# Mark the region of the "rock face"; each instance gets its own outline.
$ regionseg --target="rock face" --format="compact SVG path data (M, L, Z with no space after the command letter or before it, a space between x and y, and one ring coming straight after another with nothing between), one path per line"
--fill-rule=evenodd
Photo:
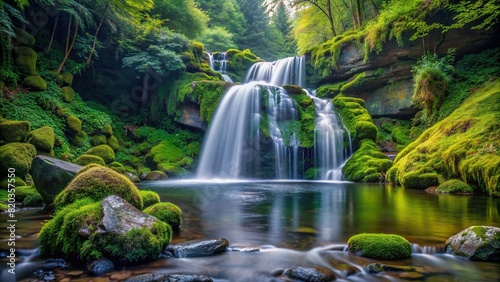
M65 188L71 181L82 167L78 165L53 158L39 155L34 158L32 164L32 177L36 188L46 204L51 204L57 194Z
M309 81L308 84L317 86L325 84L334 84L346 82L342 90L345 95L362 98L366 101L366 107L372 116L411 117L416 111L412 107L412 100L413 84L411 70L411 66L423 55L422 40L410 41L411 33L404 32L401 47L394 39L384 43L381 51L377 55L374 50L369 56L368 61L364 62L363 44L349 43L342 47L339 55L337 68L329 68L328 75L317 77L307 76L317 81ZM451 48L456 48L456 54L458 58L471 53L490 48L494 48L500 45L497 35L500 28L496 26L487 30L471 30L469 25L461 29L453 29L444 34L437 30L431 32L424 38L428 49L433 51L442 56ZM452 21L453 15L441 12L436 14L428 21ZM316 75L325 70L317 69Z
M191 103L185 103L182 107L182 116L177 120L175 120L179 123L199 129L206 131L207 127L207 124L202 120L199 107L197 104Z
M169 245L163 250L163 254L167 256L171 256L179 258L209 256L227 250L229 243L226 239L220 238L222 239L204 240L194 240L174 245Z
M451 237L446 241L447 249L448 251L457 256L463 257L471 260L488 261L492 260L496 261L500 261L500 228L487 226L472 226Z
M176 281L189 282L212 282L213 280L209 277L203 275L191 274L178 274L156 273L152 273L150 274L145 274L132 277L124 281L127 282L167 282L172 281L172 282Z

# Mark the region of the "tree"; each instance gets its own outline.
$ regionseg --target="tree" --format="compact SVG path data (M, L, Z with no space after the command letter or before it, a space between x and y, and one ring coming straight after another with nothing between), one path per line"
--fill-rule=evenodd
M296 0L295 2L294 0L294 5L298 6L311 5L317 8L318 9L325 15L329 22L329 27L333 35L333 36L337 36L337 33L335 25L335 14L333 9L335 5L335 3L331 0Z
M280 33L283 40L283 44L280 48L286 56L291 56L296 54L297 44L291 32L291 21L288 9L285 5L284 2L280 2L277 6L272 20L273 25Z
M233 40L236 41L241 37L242 37L246 29L246 20L236 0L217 1L209 0L197 0L201 9L206 12L210 19L208 23L208 28L219 27L224 27L227 31L233 35Z
M152 15L160 19L164 20L163 25L175 32L183 34L192 39L200 36L207 27L208 20L208 16L199 8L197 3L193 0L157 0L153 9L151 12Z
M237 47L233 40L233 34L231 33L224 27L215 26L210 28L206 30L198 40L204 44L205 50L213 52L220 51L224 51L233 48L237 48Z

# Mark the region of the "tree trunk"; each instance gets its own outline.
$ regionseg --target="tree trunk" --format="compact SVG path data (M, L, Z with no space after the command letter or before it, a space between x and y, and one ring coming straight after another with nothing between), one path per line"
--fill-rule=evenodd
M337 36L337 34L335 28L334 19L333 14L331 8L331 1L329 0L327 1L326 2L326 6L327 16L329 20L331 28L333 35L333 36Z
M91 51L87 59L86 64L89 64L94 53L97 40L97 36L103 23L107 9L109 4L109 0L106 3L100 22L98 26L94 35L93 43Z
M68 31L66 42L66 50L65 55L56 73L56 74L60 74L66 62L73 47L76 40L77 35L79 26L78 20L75 20L75 28L71 44L69 44L69 40L71 27L72 17L71 17L69 22Z
M358 26L360 29L362 25L361 10L360 1L358 0L356 0L356 10Z
M60 13L58 12L57 12L52 33L50 41L46 51L44 52L48 54L50 51L51 47L53 43L54 38L57 25L58 25L59 17Z

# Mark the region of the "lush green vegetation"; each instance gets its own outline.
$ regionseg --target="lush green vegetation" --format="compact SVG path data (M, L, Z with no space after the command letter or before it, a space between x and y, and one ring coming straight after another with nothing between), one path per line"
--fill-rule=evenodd
M389 260L393 260L404 259L410 257L412 252L411 244L402 236L391 234L379 234L363 233L351 237L348 242L348 251L359 256Z

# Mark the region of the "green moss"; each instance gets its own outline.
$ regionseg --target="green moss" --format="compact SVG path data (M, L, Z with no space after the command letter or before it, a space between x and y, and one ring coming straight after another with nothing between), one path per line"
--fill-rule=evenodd
M16 201L19 202L23 202L24 199L30 195L36 195L40 196L40 195L36 188L32 186L28 186L24 181L17 181L16 179L15 186L15 191Z
M27 186L26 182L21 178L17 176L13 179L15 180L10 180L10 182L9 183L9 178L3 178L0 182L0 190L3 189L8 189L6 188L10 186L7 184L11 184L10 188L13 185L15 185L17 189L18 186Z
M9 168L15 169L15 175L24 178L31 168L31 164L32 160L36 155L36 149L33 145L26 143L21 143L16 142L12 143L9 143L0 147L0 171L4 177L6 176Z
M26 207L36 207L41 206L45 203L44 202L40 194L31 194L24 198L23 202L23 206Z
M356 123L356 133L355 138L358 140L369 139L375 141L378 133L377 128L373 123L374 122L366 121L362 121L362 120Z
M73 115L71 115L66 118L66 128L68 133L72 135L76 135L80 133L82 130L82 123L80 120L80 119Z
M75 95L75 93L72 87L68 86L65 86L61 88L62 90L62 98L64 102L71 102L73 99Z
M62 79L63 85L70 86L72 85L73 79L73 74L72 74L68 72L62 74Z
M182 212L180 208L174 204L166 202L161 202L163 203L158 203L151 206L145 209L144 208L144 213L154 216L160 220L167 223L175 229L179 228L182 222Z
M22 29L14 27L13 29L16 35L16 43L19 45L29 46L30 47L34 45L35 44L35 40L34 36Z
M90 143L94 146L102 145L107 143L107 139L105 135L95 135L90 139Z
M65 206L80 199L86 198L90 198L95 201L99 201L110 195L117 195L119 196L137 208L141 210L143 204L138 190L130 180L124 176L106 167L93 165L93 166L84 170L79 172L76 176L61 193L57 195L54 201L54 206L56 210L59 210Z
M263 60L259 58L248 49L242 51L235 49L229 49L227 51L228 65L228 69L230 77L235 81L242 82L248 69L255 63Z
M342 171L346 180L360 182L384 182L386 173L392 165L392 163L380 150L373 140L365 139L362 142L360 147L351 157L346 163L343 168Z
M289 95L296 95L305 94L304 90L299 86L293 85L284 85L282 86Z
M394 166L388 173L391 181L405 186L423 182L421 188L428 184L438 185L437 179L442 178L446 179L453 178L460 179L469 184L474 184L484 191L491 195L500 195L500 157L498 153L500 146L500 127L498 123L500 108L500 80L495 80L486 84L474 93L455 111L451 115L424 131L418 139L409 145L397 155Z
M322 85L317 89L316 96L319 98L332 98L341 93L341 89L345 82L339 82L341 83L332 84L328 84Z
M37 76L38 74L36 70L36 66L37 56L34 50L29 47L20 46L15 49L17 55L15 61L15 65L18 72L23 76Z
M474 226L471 228L474 233L479 237L484 239L485 236L487 232L487 229L485 227L481 226Z
M178 147L169 140L161 141L157 146L153 147L147 157L157 164L157 168L169 174L179 174L182 165L181 161L185 158L184 153L182 149ZM155 169L154 166L150 168Z
M53 150L55 142L55 136L54 132L52 128L48 126L45 126L34 130L29 133L27 138L29 143L33 144L37 150L39 150L45 152L50 152Z
M108 137L112 135L113 135L113 130L111 125L109 124L104 125L101 129L102 133Z
M2 202L0 202L0 212L3 212L8 210L9 209L8 205Z
M110 146L106 145L98 145L88 150L86 153L87 154L98 156L102 158L105 162L106 163L110 163L114 161L115 159L115 154L113 150Z
M315 120L316 110L313 99L306 95L304 91L301 88L301 94L293 94L289 96L296 102L299 112L298 118L300 123L294 127L294 124L289 124L279 127L282 128L290 128L290 133L294 132L298 132L298 135L300 143L300 147L309 148L314 147L314 130L316 125ZM285 136L286 140L290 140L292 139ZM298 90L294 91L297 92Z
M348 241L348 251L360 256L378 259L391 260L396 260L408 258L410 257L412 251L411 244L402 236L391 234L380 234L362 233L364 234L353 235Z
M104 167L105 163L104 161L101 157L93 155L88 154L84 154L80 156L75 160L75 163L82 166L86 166L90 164L96 164L103 165Z
M43 91L47 90L47 84L43 78L37 75L32 75L34 76L29 76L25 78L22 82L23 85L27 88L34 91Z
M21 142L25 140L30 129L30 123L27 121L4 121L0 123L0 144L4 143Z
M107 139L107 145L113 149L114 150L118 150L119 146L119 144L118 139L114 136L113 135L111 136Z
M160 198L158 194L159 193L153 192L155 191L141 190L140 193L140 195L143 201L143 209L145 209L155 204L160 203Z
M473 188L460 180L456 179L451 179L440 184L436 191L438 193L465 194L473 193Z

